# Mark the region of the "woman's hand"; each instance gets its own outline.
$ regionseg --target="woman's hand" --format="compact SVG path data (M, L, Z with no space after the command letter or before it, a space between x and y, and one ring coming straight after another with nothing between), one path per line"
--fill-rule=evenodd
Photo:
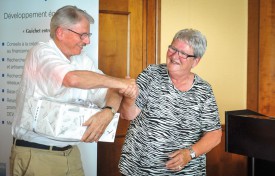
M190 151L187 149L182 149L178 150L169 155L169 159L170 158L168 162L166 162L166 168L171 170L178 171L179 171L185 167L188 162L189 164L189 161L191 161Z

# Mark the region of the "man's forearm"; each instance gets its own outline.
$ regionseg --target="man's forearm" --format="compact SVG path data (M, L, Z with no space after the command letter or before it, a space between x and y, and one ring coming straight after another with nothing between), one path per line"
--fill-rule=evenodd
M125 79L113 77L106 75L105 75L90 71L76 70L77 71L72 71L66 74L63 80L63 85L66 87L70 87L84 89L103 88L116 88L123 89L127 88L130 84L135 84L135 80L131 79Z
M115 109L116 113L119 110L120 104L122 100L122 95L118 93L118 89L115 89L109 88L107 93L106 96L106 106L110 106Z

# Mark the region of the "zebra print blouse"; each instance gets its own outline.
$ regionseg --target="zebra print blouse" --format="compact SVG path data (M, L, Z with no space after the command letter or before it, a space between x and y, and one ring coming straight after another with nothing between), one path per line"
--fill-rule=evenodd
M204 132L216 130L221 128L218 110L213 92L211 86L197 75L195 75L194 83L189 91L182 92L175 88L172 83L168 74L166 64L150 65L138 76L137 83L139 87L140 93L136 101L136 105L141 109L141 113L131 123L128 129L120 160L119 167L122 174L134 176L152 175L165 176L171 175L198 176L206 175L206 158L205 154L198 157L190 161L182 170L177 172L169 170L165 168L165 163L168 159L168 155L176 150L185 148L195 143L200 139Z

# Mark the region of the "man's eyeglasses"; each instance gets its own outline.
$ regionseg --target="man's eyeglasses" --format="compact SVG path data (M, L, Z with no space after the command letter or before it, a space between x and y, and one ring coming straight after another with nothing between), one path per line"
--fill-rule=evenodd
M80 39L83 40L86 38L91 38L89 37L93 34L91 33L82 33L82 34L77 32L70 29L66 29L74 33L79 35Z
M181 51L180 51L171 45L169 45L168 48L168 52L172 54L169 55L175 55L173 54L178 53L179 58L183 59L187 59L188 57L192 57L196 58L196 56L194 55L190 55L185 53Z

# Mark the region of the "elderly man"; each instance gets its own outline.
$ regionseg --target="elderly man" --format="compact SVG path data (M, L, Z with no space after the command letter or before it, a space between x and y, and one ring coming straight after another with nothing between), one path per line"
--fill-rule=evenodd
M54 101L71 102L76 100L89 101L104 109L82 124L88 127L81 140L82 142L97 142L112 119L114 114L119 108L123 93L130 98L136 96L136 84L134 79L124 79L116 78L105 75L99 70L95 68L91 59L82 51L83 47L90 43L90 24L94 21L92 17L84 11L74 6L65 6L56 11L51 20L50 29L51 40L46 43L40 43L29 51L26 58L24 70L17 97L16 113L12 128L12 133L14 140L11 152L10 167L11 165L11 175L33 175L37 176L42 175L63 175L75 175L79 176L84 174L81 162L80 153L76 145L79 142L67 142L55 140L25 129L20 126L23 115L24 117L23 108L28 99L33 98L46 98Z

